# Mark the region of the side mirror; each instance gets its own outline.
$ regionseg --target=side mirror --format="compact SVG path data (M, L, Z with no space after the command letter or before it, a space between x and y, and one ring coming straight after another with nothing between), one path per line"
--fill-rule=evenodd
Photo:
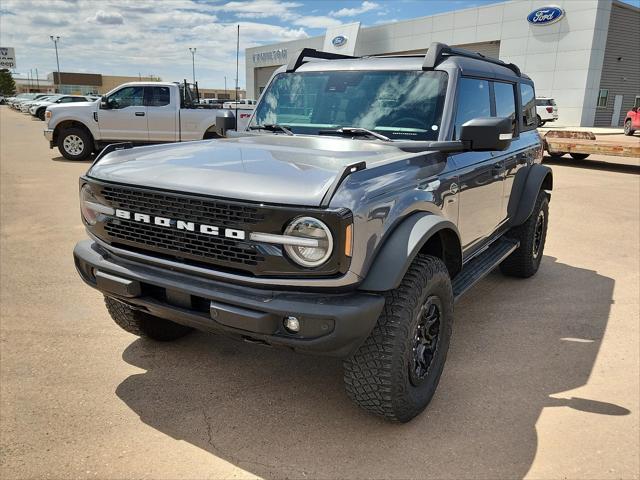
M109 109L111 108L107 98L106 96L102 96L100 102L100 108L103 109Z
M460 139L470 151L500 151L509 148L513 137L513 133L512 119L508 117L482 117L480 118L475 118L464 123L461 127Z
M216 117L215 131L218 136L223 137L227 137L227 132L236 129L236 119L234 114L231 111L227 110L217 114Z

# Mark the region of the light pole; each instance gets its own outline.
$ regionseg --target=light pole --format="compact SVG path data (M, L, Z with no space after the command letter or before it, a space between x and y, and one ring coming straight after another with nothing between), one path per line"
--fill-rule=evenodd
M227 99L227 78L228 77L224 76L224 87L225 99Z
M196 82L195 75L195 56L196 50L195 46L194 48L189 47L189 51L191 52L192 56L192 66L193 80L194 86Z
M56 55L57 69L57 83L59 87L61 85L60 70L59 62L58 49L57 45L60 38L59 36L55 36L55 37L51 35L50 38L54 43ZM56 92L59 93L61 92Z

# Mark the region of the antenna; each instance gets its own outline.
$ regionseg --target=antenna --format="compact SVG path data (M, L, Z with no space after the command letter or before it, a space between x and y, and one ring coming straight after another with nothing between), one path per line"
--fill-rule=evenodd
M237 28L237 38L236 61L236 74L235 97L235 113L236 127L236 131L238 131L238 92L239 84L238 86L239 74L239 44L240 26L238 23Z

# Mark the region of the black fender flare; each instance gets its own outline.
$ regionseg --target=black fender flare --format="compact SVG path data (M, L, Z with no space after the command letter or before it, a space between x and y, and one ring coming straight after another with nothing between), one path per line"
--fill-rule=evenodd
M518 181L517 174L513 187L510 200L518 199L517 205L509 205L510 220L509 225L513 227L523 224L529 218L533 211L538 194L541 189L548 190L552 190L553 186L553 177L551 168L545 165L535 164L528 169L529 171L524 181Z
M439 232L446 229L454 232L455 236L454 256L461 262L462 256L459 230L454 223L438 215L426 212L419 212L410 215L388 235L389 236L380 249L364 280L359 287L361 290L382 292L397 288L414 259L430 238Z

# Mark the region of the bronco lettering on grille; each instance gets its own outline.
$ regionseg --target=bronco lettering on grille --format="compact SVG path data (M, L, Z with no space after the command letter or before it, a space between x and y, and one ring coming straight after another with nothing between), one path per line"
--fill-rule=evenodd
M175 228L179 230L184 230L193 232L197 231L200 233L215 236L221 236L238 240L245 240L245 232L241 230L227 228L223 228L216 226L180 220L176 220L164 217L156 216L134 212L131 212L126 210L116 209L115 212L116 217L128 220L132 220L137 222L157 225L162 227Z

